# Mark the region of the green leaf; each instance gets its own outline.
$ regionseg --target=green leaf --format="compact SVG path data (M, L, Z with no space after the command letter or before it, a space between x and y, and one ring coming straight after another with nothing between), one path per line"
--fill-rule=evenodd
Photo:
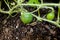
M41 3L37 0L29 0L28 3L29 4L39 4Z

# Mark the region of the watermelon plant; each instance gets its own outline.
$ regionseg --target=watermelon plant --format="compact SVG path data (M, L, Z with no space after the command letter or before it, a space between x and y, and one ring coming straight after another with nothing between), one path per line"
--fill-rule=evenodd
M32 22L33 17L35 17L39 21L42 20L42 21L46 21L57 26L57 27L60 27L60 24L59 23L60 23L60 11L59 10L60 10L60 8L58 8L59 9L58 11L57 19L56 19L57 21L53 21L54 18L55 16L54 10L52 10L53 7L50 6L57 6L60 7L60 4L59 3L57 4L56 3L43 3L43 1L41 0L41 3L38 0L30 0L27 3L24 3L25 0L13 0L13 2L9 2L8 0L4 0L5 4L7 5L8 8L8 11L4 10L1 7L2 4L1 4L1 2L0 2L0 12L5 14L9 14L10 17L13 13L18 12L21 13L20 19L21 18L21 20L24 24L28 24L28 23ZM38 10L41 9L42 7L45 7L48 8L52 10L52 12L49 13L48 12L46 18L44 18L40 16L38 16L34 14L33 13L37 12ZM23 6L36 6L37 8L37 9L31 12L30 12L27 10L27 12L26 12L26 9ZM23 10L23 9L25 9L25 10ZM24 11L24 13L22 11ZM38 11L41 12L41 11ZM22 9L22 8L24 8ZM21 8L22 7L22 8ZM49 7L50 7L50 8ZM58 22L59 22L59 23Z

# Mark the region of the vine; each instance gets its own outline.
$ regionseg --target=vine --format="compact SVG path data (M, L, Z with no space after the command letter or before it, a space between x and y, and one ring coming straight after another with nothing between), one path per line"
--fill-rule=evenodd
M31 12L28 13L30 13L36 18L38 18L36 19L40 21L41 20L46 21L55 25L58 27L60 27L60 20L59 22L60 18L60 3L43 3L43 0L41 0L41 3L39 4L30 4L24 3L23 4L24 0L12 0L16 2L13 2L18 4L13 5L13 6L12 8L10 4L9 6L9 2L11 4L8 0L4 0L5 3L9 9L8 11L5 11L1 9L1 0L0 3L0 12L2 13L11 15L12 14L15 12L19 12L23 11L21 7L24 6L36 6L37 8L37 9ZM58 11L57 20L55 21L49 20L45 18L43 18L39 16L37 16L33 14L34 12L38 11L38 15L40 15L39 9L43 8L41 7L45 8L43 7L51 9L53 11L55 10L51 7L47 7L49 6L58 6ZM29 11L23 8L25 10L28 12ZM16 9L17 7L17 11Z

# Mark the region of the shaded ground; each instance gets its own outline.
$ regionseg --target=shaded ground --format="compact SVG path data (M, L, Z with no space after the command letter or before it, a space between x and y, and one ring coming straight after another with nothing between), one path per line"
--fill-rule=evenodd
M55 26L47 22L40 22L42 23L38 22L37 22L34 20L31 24L25 25L20 21L20 19L19 15L20 17L19 13L14 17L10 17L5 19L6 15L3 16L3 14L0 14L1 15L2 15L0 18L1 18L0 21L0 40L56 40L60 39L60 30L59 32L60 29L55 27Z

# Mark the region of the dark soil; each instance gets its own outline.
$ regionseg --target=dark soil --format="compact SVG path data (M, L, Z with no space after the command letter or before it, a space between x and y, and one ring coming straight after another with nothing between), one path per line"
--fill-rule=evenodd
M21 20L20 20L20 13L17 13L14 17L8 16L7 14L0 13L0 40L60 40L60 28L57 27L54 25L52 24L44 21L43 22L36 21L36 19L34 18L33 21L30 24L25 25L21 22ZM42 15L41 17L46 13L47 13L48 9L42 8L42 9L40 9L41 10L41 15ZM58 10L57 10L57 6L54 6L54 9L55 9L55 14L57 14L57 12ZM30 10L30 9L28 9L28 7L26 9ZM56 18L54 19L55 20ZM56 0L55 0L56 1ZM36 12L37 13L37 12ZM43 14L42 13L43 13ZM37 14L36 15L37 15Z

